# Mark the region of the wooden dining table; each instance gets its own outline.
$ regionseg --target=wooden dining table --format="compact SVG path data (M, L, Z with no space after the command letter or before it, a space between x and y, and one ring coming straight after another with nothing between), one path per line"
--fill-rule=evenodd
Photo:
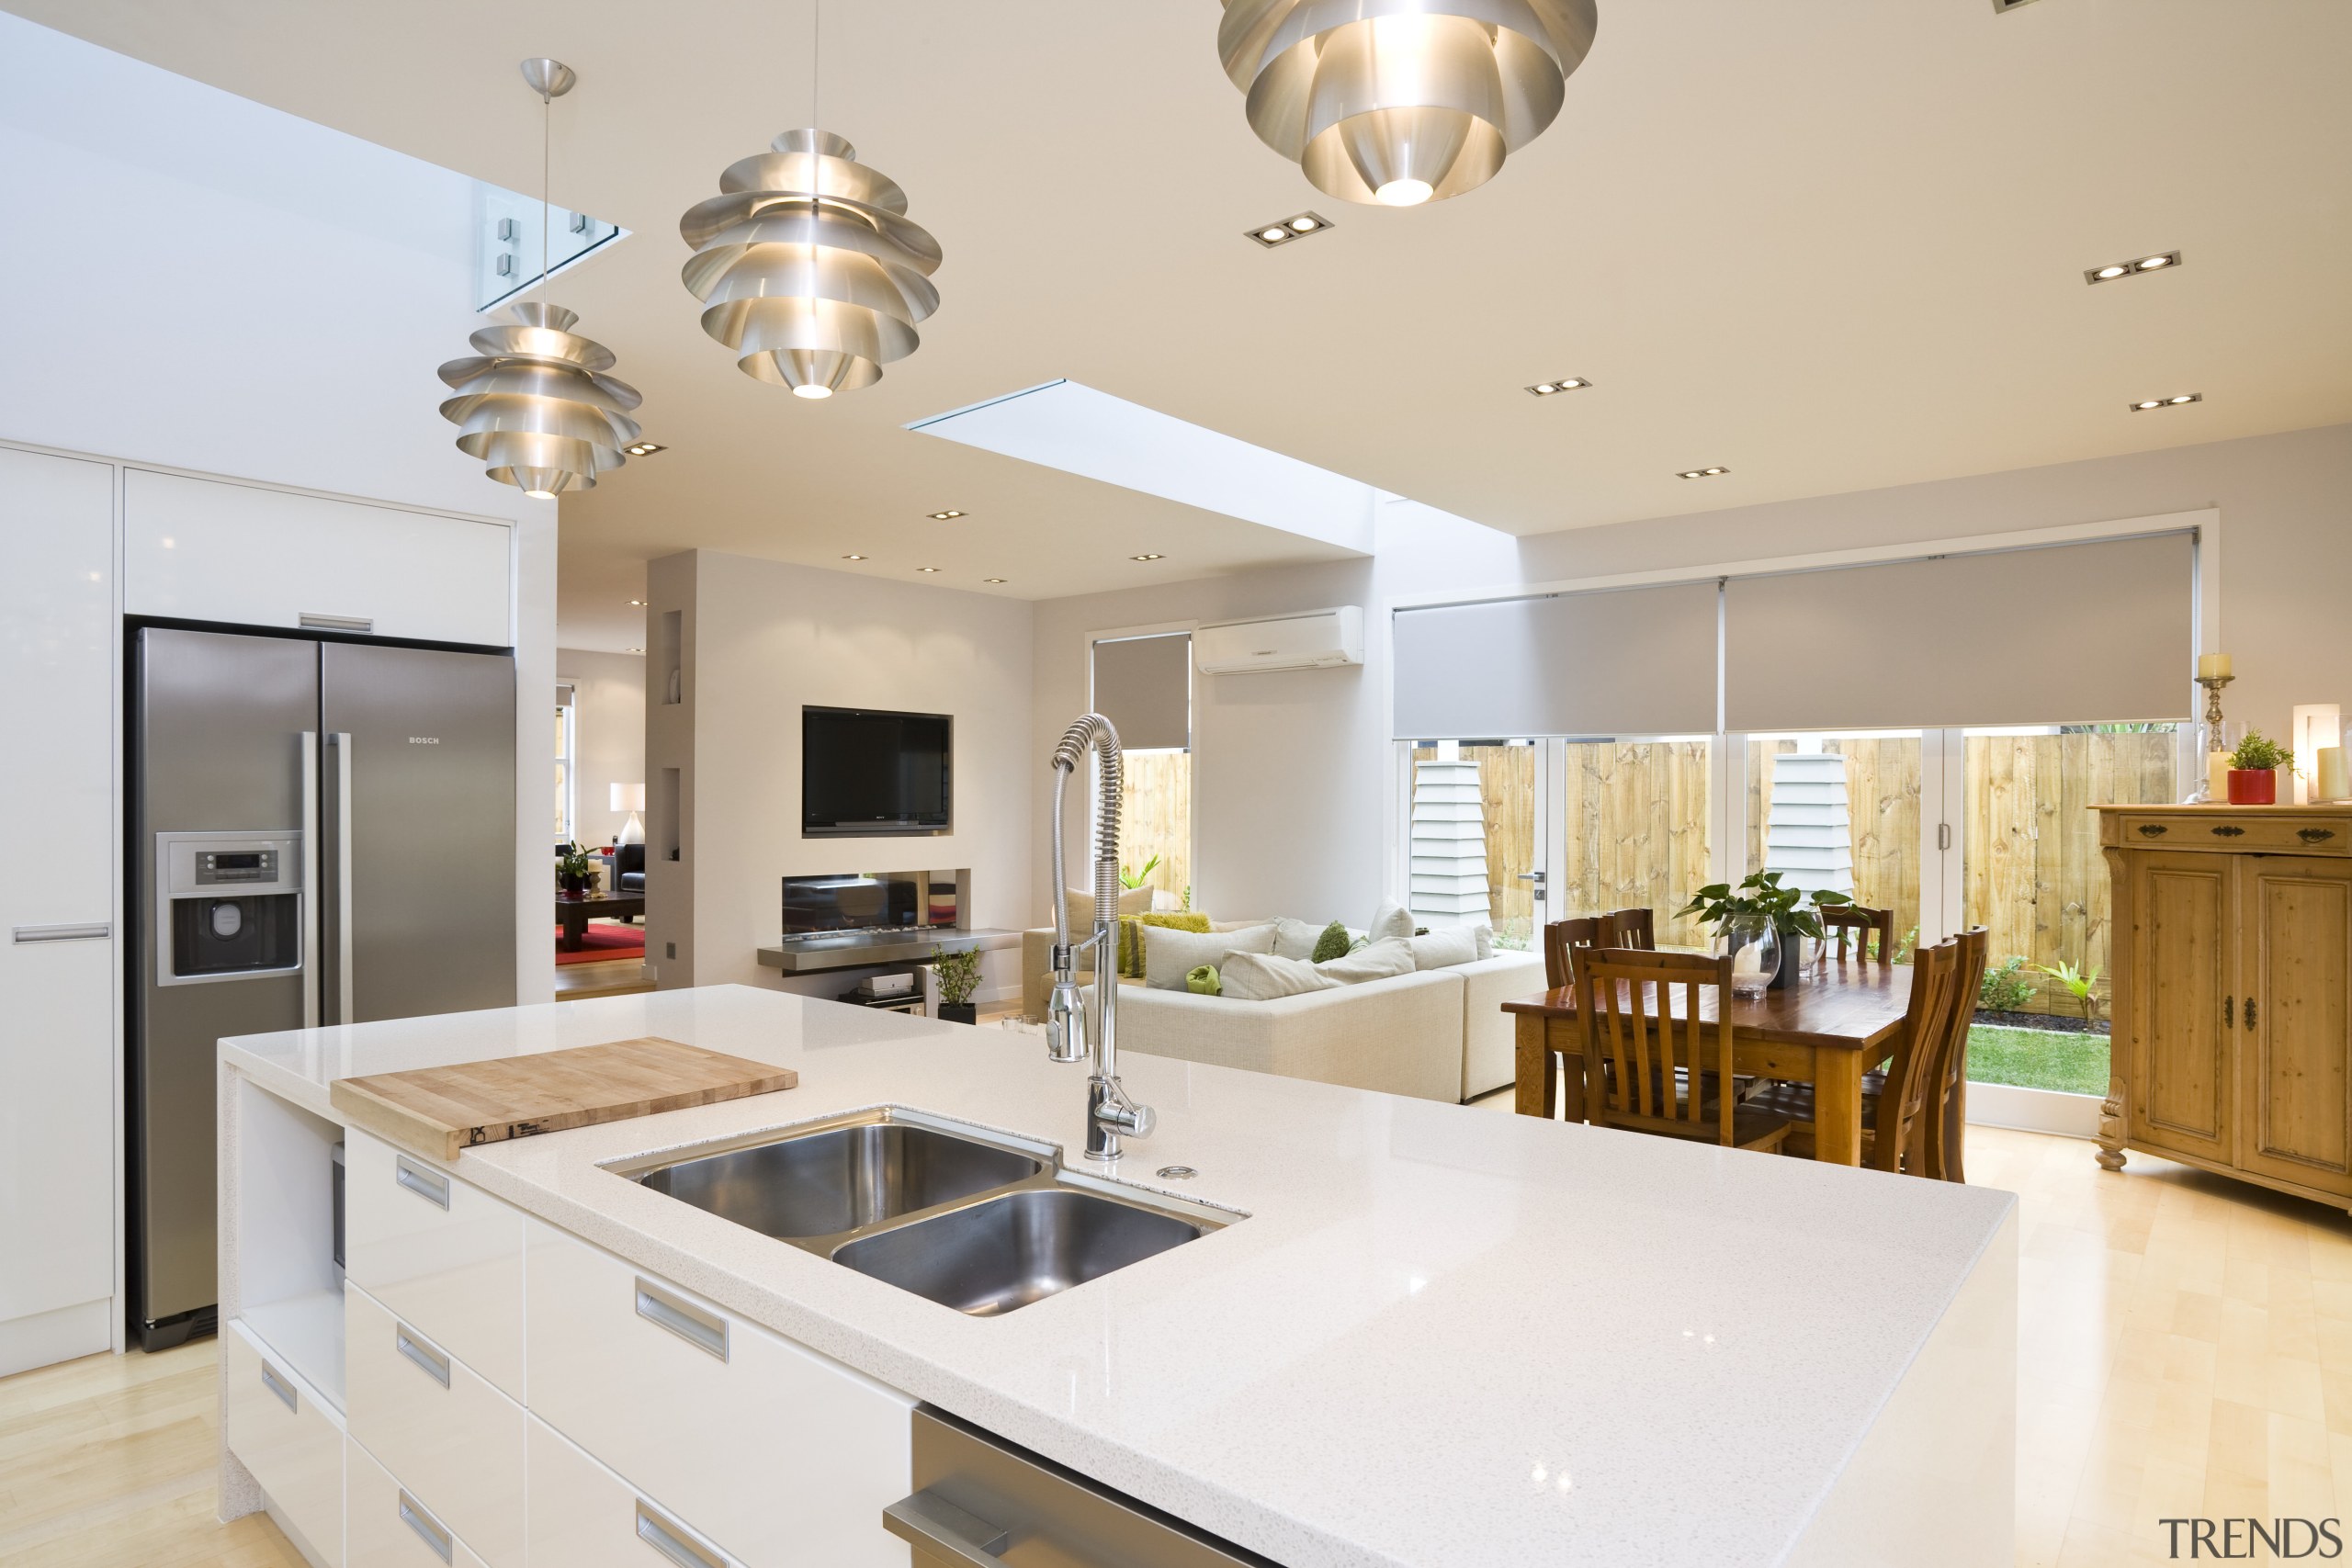
M1913 970L1908 965L1832 958L1807 967L1790 987L1732 1000L1735 1073L1813 1084L1815 1096L1815 1159L1852 1166L1860 1160L1863 1076L1887 1061L1904 1027ZM1556 1100L1569 1122L1585 1121L1585 1074L1575 989L1566 987L1501 1004L1516 1020L1515 1109L1521 1114L1550 1117ZM1716 1019L1713 991L1702 993L1702 1020ZM1683 1016L1678 995L1673 1016Z

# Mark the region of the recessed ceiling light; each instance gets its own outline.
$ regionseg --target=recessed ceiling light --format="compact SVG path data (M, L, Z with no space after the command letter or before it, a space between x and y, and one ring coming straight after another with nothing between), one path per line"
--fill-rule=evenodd
M1161 553L1146 553L1132 556L1128 558L1134 561L1140 562L1151 562L1165 558Z
M655 443L641 441L625 446L622 449L627 455L634 457L642 457L667 450L666 446Z
M851 561L861 561L866 559L866 555L853 553L844 555L841 558Z
M1677 476L1688 479L1725 475L1731 470L1718 465L1706 468L1679 471Z
M2133 412L2141 412L2202 401L2201 392L2174 395L2166 398L2147 400L2135 401L2128 406Z
M648 602L639 599L633 599L628 602L631 607L645 607Z
M983 580L986 584L1005 584L1009 580L1000 577L990 577Z
M927 566L917 569L920 573L928 574L935 574L942 570L935 567Z
M1542 397L1592 386L1589 379L1577 377L1569 377L1541 382L1528 387L1524 389L1532 395Z
M1256 227L1244 231L1247 236L1262 247L1272 249L1306 235L1322 231L1333 226L1330 220L1310 210L1276 222Z
M643 652L643 648L630 648L624 650L626 653L641 655Z
M2097 284L2147 272L2168 269L2182 264L2182 254L2177 251L2154 254L2086 270L2084 276L2087 283Z
M934 512L927 515L932 519L944 521L960 518L967 514L960 510L949 509Z

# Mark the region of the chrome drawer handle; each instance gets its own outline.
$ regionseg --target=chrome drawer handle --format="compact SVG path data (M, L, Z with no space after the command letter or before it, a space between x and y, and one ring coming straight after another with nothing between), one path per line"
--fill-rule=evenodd
M2304 828L2298 830L2298 837L2304 842L2316 844L2331 839L2335 836L2334 829L2318 828Z
M725 1363L729 1359L729 1326L725 1320L695 1307L642 1277L635 1278L635 1312L639 1315Z
M39 924L12 927L12 941L19 944L55 942L67 942L108 939L111 934L111 924L100 923Z
M2165 825L2156 824L2143 824L2138 826L2137 830L2143 837L2154 838L2165 835L2169 830Z
M289 1383L286 1382L266 1360L259 1363L261 1379L265 1387L286 1405L289 1412L299 1413L298 1393Z
M398 1185L435 1203L445 1211L451 1207L450 1178L432 1171L402 1155L396 1157L396 1181Z
M402 1488L398 1495L400 1518L426 1543L446 1564L453 1562L453 1539L450 1532L426 1511Z
M886 1530L918 1548L922 1554L943 1556L973 1568L1005 1568L1001 1555L1011 1543L1009 1532L924 1490L885 1507L883 1520Z
M726 1568L725 1559L695 1543L676 1522L669 1519L640 1497L636 1506L636 1533L640 1540L680 1568Z
M431 1376L445 1389L451 1386L451 1367L449 1358L428 1345L412 1337L404 1325L396 1325L396 1348L400 1354Z

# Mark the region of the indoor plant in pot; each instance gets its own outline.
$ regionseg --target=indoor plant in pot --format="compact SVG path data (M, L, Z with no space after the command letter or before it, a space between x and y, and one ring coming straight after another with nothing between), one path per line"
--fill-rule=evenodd
M567 845L557 860L557 876L560 889L563 897L574 899L585 898L594 887L601 863L598 856L575 841Z
M1766 871L1749 874L1739 885L1715 884L1702 887L1678 917L1694 916L1715 931L1722 950L1735 956L1744 948L1761 945L1769 939L1773 951L1768 988L1786 988L1799 971L1799 938L1821 939L1824 931L1816 910L1823 906L1851 904L1850 897L1828 888L1813 892L1782 884L1782 872Z
M2259 730L2249 729L2231 756L2227 780L2227 796L2230 805L2275 805L2278 770L2290 764L2291 755L2285 748L2263 736Z
M945 1021L972 1024L977 1022L977 1008L970 998L979 981L980 955L977 949L953 953L936 946L931 961L940 998L937 1016Z

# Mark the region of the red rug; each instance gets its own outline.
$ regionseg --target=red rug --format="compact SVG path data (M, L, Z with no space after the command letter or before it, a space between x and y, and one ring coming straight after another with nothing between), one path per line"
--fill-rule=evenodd
M642 927L614 922L592 921L586 931L582 946L576 951L566 951L559 945L555 955L558 964L606 961L643 956L646 935Z

